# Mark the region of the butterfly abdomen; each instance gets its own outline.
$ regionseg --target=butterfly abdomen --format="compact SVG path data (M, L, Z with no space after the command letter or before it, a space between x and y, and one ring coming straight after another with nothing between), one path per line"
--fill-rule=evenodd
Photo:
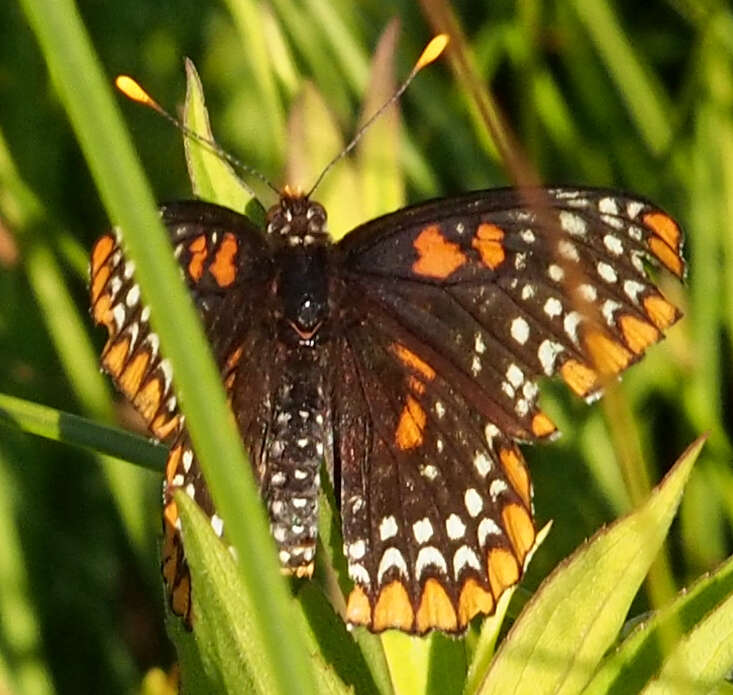
M325 357L323 349L280 347L283 364L281 382L275 394L270 431L263 452L261 489L269 514L272 534L278 546L280 561L284 571L299 576L308 576L312 573L317 534L318 508L318 493L320 482L320 469L325 457L327 399L323 377Z

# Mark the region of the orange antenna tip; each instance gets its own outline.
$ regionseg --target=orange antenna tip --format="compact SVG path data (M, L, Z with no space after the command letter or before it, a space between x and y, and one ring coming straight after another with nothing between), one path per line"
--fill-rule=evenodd
M414 72L416 72L420 70L436 60L443 52L449 42L449 35L444 33L435 36L427 45L423 51L415 65Z
M134 79L126 75L119 75L115 81L115 85L119 91L132 100L149 106L157 110L159 108L157 104Z

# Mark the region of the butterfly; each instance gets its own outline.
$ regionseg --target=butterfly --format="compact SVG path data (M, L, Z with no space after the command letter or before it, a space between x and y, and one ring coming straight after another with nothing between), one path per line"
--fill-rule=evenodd
M606 383L639 359L682 314L649 279L647 265L660 265L681 279L685 272L681 226L649 200L612 190L578 187L551 187L534 189L494 189L426 202L368 221L333 244L328 232L326 210L307 194L285 187L261 228L237 212L201 200L165 204L160 211L217 362L230 406L253 465L283 571L301 578L314 570L320 474L331 476L340 506L345 555L353 588L347 600L346 620L378 632L392 627L418 635L436 629L459 634L476 615L492 613L501 594L520 580L536 539L530 477L518 444L553 438L557 428L537 404L538 380L558 374L576 395L591 401ZM173 492L182 488L205 511L218 537L226 531L210 497L178 407L170 365L162 355L130 261L126 260L118 235L102 235L92 250L90 289L92 318L109 331L101 364L144 419L154 436L170 445L165 474L162 570L173 612L192 622L192 589Z

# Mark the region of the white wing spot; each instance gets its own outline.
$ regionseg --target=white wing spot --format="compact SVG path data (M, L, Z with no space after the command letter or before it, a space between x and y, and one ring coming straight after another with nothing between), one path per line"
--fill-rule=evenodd
M419 552L415 564L416 579L420 579L426 566L430 565L440 568L444 574L447 574L447 568L445 560L443 556L438 549L432 546L425 546Z
M546 315L551 318L555 318L561 314L563 309L562 304L559 299L553 297L549 297L545 303L543 309Z
M384 517L380 525L380 539L384 541L397 535L398 528L394 515L387 516L389 517Z
M378 584L382 585L382 578L385 572L389 570L392 567L397 567L404 578L407 576L407 566L404 558L401 552L396 547L392 546L385 550L380 561L378 572Z
M126 296L126 303L128 307L132 308L138 304L140 297L140 290L139 285L136 284L131 287Z
M520 236L525 243L529 244L533 244L536 239L534 232L530 229L526 228L520 232Z
M637 242L641 242L643 238L643 232L641 228L636 225L632 225L628 227L627 233L629 237Z
M500 430L496 425L492 423L488 423L485 427L484 433L486 439L489 446L493 446L493 440L500 434Z
M348 546L348 557L353 560L358 560L364 557L366 550L366 545L364 539L360 539L353 543Z
M363 565L356 563L349 563L348 570L349 577L356 583L365 586L370 586L370 577L366 569Z
M635 304L639 304L639 294L645 290L645 286L637 281L631 280L626 280L623 285L624 292Z
M436 414L439 419L442 419L444 416L446 411L444 406L442 402L440 401L436 401L434 405L434 409Z
M576 246L570 241L566 239L563 239L558 242L557 247L558 253L567 260L575 262L579 262L579 254Z
M445 522L446 531L450 539L455 540L463 537L465 533L466 527L465 525L457 514L452 513Z
M530 330L527 321L521 317L516 317L511 324L510 331L512 336L517 343L523 345L528 341Z
M502 391L506 394L508 398L513 400L515 396L515 389L508 382L504 381L501 385Z
M591 303L597 300L598 293L596 287L589 284L585 283L578 286L578 292L581 298L587 302Z
M413 532L416 542L423 544L427 542L433 535L434 531L431 523L429 519L426 517L413 524Z
M510 383L516 388L517 388L523 383L524 379L524 374L520 368L515 364L511 363L506 372L506 376Z
M599 276L606 282L610 284L617 282L617 274L613 267L609 264L602 261L597 264L597 271Z
M565 274L563 269L559 265L552 263L548 268L548 275L552 281L557 282L561 282L564 278Z
M535 296L536 290L535 286L531 284L525 284L522 289L521 296L522 300L526 301Z
M630 201L627 205L627 215L632 219L636 218L640 211L644 208L644 204L638 201Z
M193 461L193 453L190 449L186 449L183 454L182 459L184 471L187 473L189 472Z
M587 225L584 219L580 216L574 213L567 211L561 211L559 217L561 226L569 235L581 237L587 233Z
M480 523L477 530L478 541L481 547L485 546L487 536L492 535L501 535L502 531L496 522L491 517L485 517Z
M538 358L543 369L548 376L554 372L555 362L557 357L564 349L562 345L546 338L540 345L538 349Z
M621 307L620 303L610 299L605 301L602 307L602 313L606 321L609 326L613 326L615 324L614 315L615 311Z
M476 332L475 336L474 349L477 354L482 354L486 351L486 347L483 341L481 333Z
M578 337L577 330L578 326L582 320L582 317L580 313L576 311L571 311L564 317L563 324L564 330L574 343L578 344Z
M601 213L613 215L617 215L619 211L618 206L616 199L609 197L604 197L598 201L598 208Z
M218 537L221 537L223 532L223 521L218 515L214 514L211 518L210 522L213 530Z
M477 452L474 457L473 462L475 468L479 475L483 478L490 472L493 466L493 462L482 452ZM487 425L487 428L494 425Z
M464 503L469 514L473 519L483 510L483 500L475 488L468 488L465 493L464 498Z
M508 489L508 485L504 480L500 478L496 478L491 482L489 489L489 493L493 501L496 502L499 496Z
M481 361L478 356L474 355L472 361L471 370L474 376L476 376L481 372L482 366Z
M619 256L623 254L623 245L620 239L614 235L610 234L606 234L603 239L605 245L609 252L616 256Z
M463 568L467 565L478 571L481 571L481 566L478 558L475 552L469 547L463 544L455 553L453 559L454 576L457 581Z

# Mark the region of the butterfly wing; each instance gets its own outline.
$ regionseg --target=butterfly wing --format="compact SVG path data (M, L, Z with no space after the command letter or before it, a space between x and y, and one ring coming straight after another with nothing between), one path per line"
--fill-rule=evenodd
M681 314L647 278L645 261L661 264L680 277L684 274L679 226L666 214L646 201L602 189L552 189L525 191L502 189L419 205L367 223L346 236L337 246L338 264L350 297L343 304L358 308L344 330L335 405L342 484L345 548L355 588L349 599L348 619L376 630L394 626L419 634L433 628L459 632L476 613L490 613L503 590L518 581L534 539L529 475L515 442L546 438L556 432L553 424L536 406L537 378L559 373L575 393L589 399L599 394L603 382L635 362Z
M180 487L194 498L211 519L212 526L219 536L223 529L221 520L215 513L180 414L173 388L173 375L169 363L160 354L158 337L150 326L150 311L143 303L134 275L134 263L126 260L118 236L107 233L97 241L92 252L90 274L91 312L95 322L107 327L108 339L102 353L102 365L119 389L132 403L156 437L171 444L165 475L164 506L164 534L162 566L173 612L190 619L190 579L180 538L177 510L171 494ZM161 215L173 242L175 253L201 318L231 401L238 373L248 373L252 377L237 384L237 396L253 404L267 403L263 393L269 383L261 365L268 336L262 330L262 312L266 302L264 295L272 269L269 249L262 233L245 217L220 206L198 201L184 201L162 206ZM238 413L238 420L246 442L256 442L261 433L262 408L254 406Z

